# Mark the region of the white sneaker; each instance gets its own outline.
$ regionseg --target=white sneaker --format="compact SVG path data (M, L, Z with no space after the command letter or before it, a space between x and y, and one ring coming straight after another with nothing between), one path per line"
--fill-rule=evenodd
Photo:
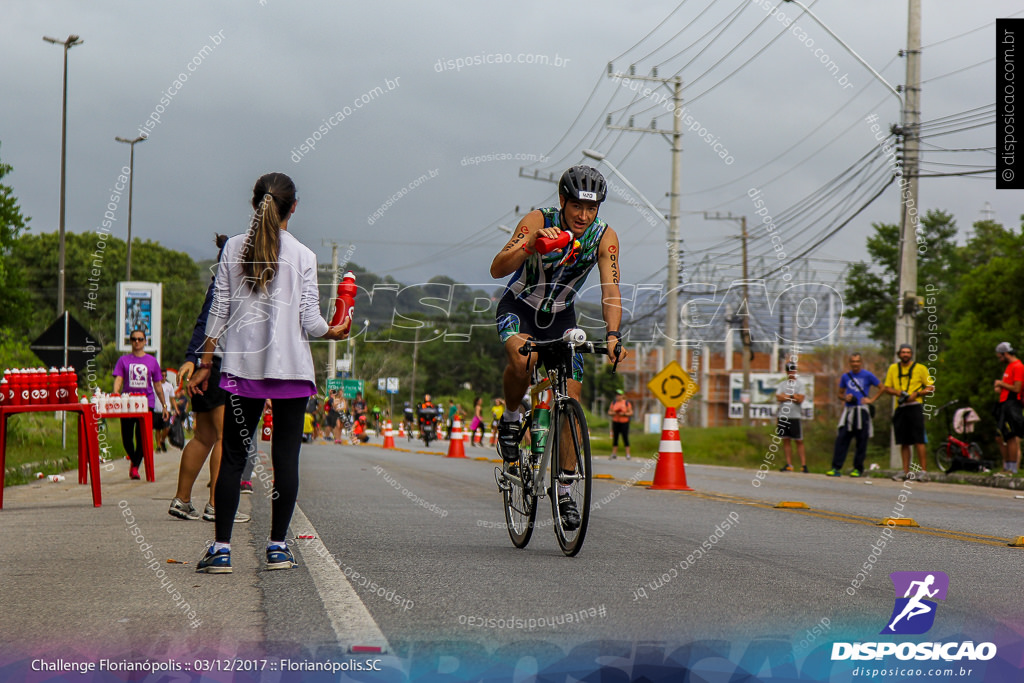
M215 507L207 503L202 516L203 519L210 522L215 522ZM245 523L251 521L251 516L247 514L239 512L236 512L234 521L237 523Z

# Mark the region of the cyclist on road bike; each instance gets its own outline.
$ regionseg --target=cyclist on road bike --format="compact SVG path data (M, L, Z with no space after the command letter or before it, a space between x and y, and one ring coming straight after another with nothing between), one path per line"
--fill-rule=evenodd
M507 362L502 379L506 409L499 422L498 449L506 463L519 459L519 445L516 440L521 418L520 404L530 382L530 359L518 353L527 338L542 341L559 339L565 331L577 326L573 302L578 290L596 264L599 268L602 297L602 316L606 325L609 357L622 359L626 354L620 343L619 325L621 320L619 250L618 236L598 215L598 210L606 195L606 181L599 171L589 166L575 166L564 172L559 182L559 207L532 210L519 223L512 237L492 261L490 273L496 279L512 275L497 308L496 320L499 336L505 347ZM537 237L557 238L564 231L571 231L572 241L565 248L545 254L537 253L536 244ZM582 356L577 353L573 361L573 376L567 385L569 396L581 401L583 366ZM566 486L559 485L559 504L563 517L579 524L579 514Z
M408 440L412 440L412 434L415 424L415 417L413 408L410 402L404 402L403 417L407 434Z

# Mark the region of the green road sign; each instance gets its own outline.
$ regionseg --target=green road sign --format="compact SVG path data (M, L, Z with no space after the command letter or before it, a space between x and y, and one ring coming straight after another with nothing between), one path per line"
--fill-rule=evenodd
M347 399L354 399L357 392L364 392L364 380L350 379L343 379L343 396Z

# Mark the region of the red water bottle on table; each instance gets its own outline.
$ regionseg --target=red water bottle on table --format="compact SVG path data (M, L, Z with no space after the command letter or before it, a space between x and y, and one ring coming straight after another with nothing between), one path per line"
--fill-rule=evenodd
M330 325L333 327L342 324L346 318L350 318L354 310L354 300L357 290L354 273L351 271L347 271L337 289L337 296L334 315L331 320Z
M73 366L68 366L68 389L70 402L78 402L78 376Z
M21 405L21 388L22 378L20 369L15 369L11 370L10 381L8 391L8 398L7 403L11 405Z

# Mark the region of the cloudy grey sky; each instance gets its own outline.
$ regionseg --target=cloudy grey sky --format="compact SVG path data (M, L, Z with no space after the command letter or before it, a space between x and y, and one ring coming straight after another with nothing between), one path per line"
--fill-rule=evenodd
M240 233L245 227L252 184L265 171L290 173L299 187L300 205L291 229L327 262L331 253L321 240L337 240L363 266L411 284L441 273L468 283L489 283L488 262L506 238L495 226L515 224L514 210L554 204L553 185L519 177L520 166L546 174L583 160L581 148L599 148L647 196L667 212L671 162L668 141L657 135L606 130L603 123L611 112L614 124L671 126L671 114L606 75L608 62L617 70L682 76L688 113L700 128L684 137L682 235L687 249L724 263L738 263L715 246L737 229L728 221L704 221L697 212L707 209L755 216L747 191L758 187L772 215L780 217L877 146L866 116L874 114L883 128L899 119L897 100L812 20L799 17L790 29L767 11L777 0L688 0L495 3L478 1L349 3L268 1L156 3L7 0L1 31L0 159L15 166L10 182L36 232L55 231L58 217L62 49L40 39L78 34L86 42L70 51L69 86L67 227L75 233L98 229L128 149L113 137L135 137L150 119L149 140L136 146L133 234L206 259L212 254L212 232ZM994 19L1022 10L1017 0L934 0L923 3L923 121L974 111L994 121L995 62ZM906 2L818 0L813 11L893 85L904 81ZM997 218L1015 226L1024 208L1021 192L995 190L990 176L922 179L921 206L951 211L965 230L989 201ZM624 281L658 281L666 256L664 227L624 202L611 202L601 212L622 239ZM791 254L811 244L817 235L854 212L879 176L880 162L842 187L829 189L803 215L804 223L779 224ZM838 262L862 258L871 221L898 221L898 197L894 187L812 255ZM995 166L991 152L945 152L925 146L926 173ZM947 149L992 147L994 125L926 140ZM126 204L117 211L114 234L125 237ZM752 243L752 258L770 254L766 240ZM818 60L824 55L839 67L835 76ZM840 271L843 263L817 262L824 271ZM783 2L780 11L797 18L799 9Z

